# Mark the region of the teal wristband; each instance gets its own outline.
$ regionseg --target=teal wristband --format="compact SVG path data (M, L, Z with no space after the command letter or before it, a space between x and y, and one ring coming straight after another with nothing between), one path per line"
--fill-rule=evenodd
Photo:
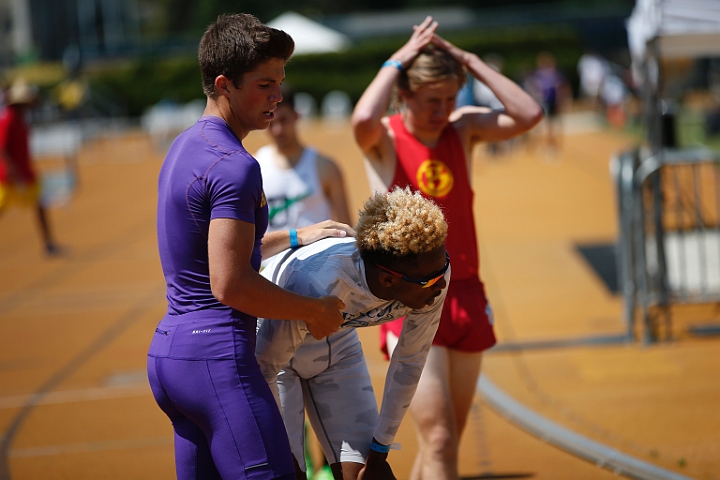
M403 69L402 64L399 60L387 60L382 64L381 68L391 66L389 67L394 67L398 69L401 73Z
M297 230L295 229L290 229L289 232L290 248L295 248L299 246L299 244L297 234Z
M390 445L382 445L378 443L374 440L372 440L370 446L370 450L380 453L387 453L390 451L391 447Z

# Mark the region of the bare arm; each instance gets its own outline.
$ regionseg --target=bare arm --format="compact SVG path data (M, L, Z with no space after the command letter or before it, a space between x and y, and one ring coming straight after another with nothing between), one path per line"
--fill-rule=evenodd
M338 330L343 320L340 311L345 306L337 297L328 296L317 299L301 296L285 290L262 277L252 266L250 261L254 243L254 224L234 219L213 219L210 223L208 246L210 281L213 295L223 304L253 316L290 320L303 320L314 337L320 339Z
M383 128L381 121L388 108L393 88L398 78L399 70L394 67L381 68L371 83L366 89L355 107L352 117L352 124L356 142L362 151L367 154L377 147L381 139ZM420 26L416 26L409 41L391 56L391 60L398 60L404 69L411 64L422 48L429 44L437 27L437 22L433 22L431 17L427 17Z
M456 112L455 117L462 117L459 121L461 126L467 125L470 130L471 135L479 140L490 141L507 139L525 132L539 123L543 116L542 109L533 98L518 85L486 64L475 54L463 50L434 33L432 43L445 50L467 69L475 78L486 84L504 105L504 111L495 111L489 112L485 109L470 107L461 108Z
M318 171L324 194L331 206L334 215L334 219L342 223L347 224L351 223L343 175L339 168L335 162L325 157L318 156Z
M401 339L391 355L391 364L386 376L379 422L373 440L383 445L389 445L394 439L394 435L389 435L385 432L396 431L413 396L422 371L424 367L429 349L438 327L443 306L447 293L446 287L432 307L411 311L405 318ZM395 478L391 468L387 461L388 454L371 451L357 480L370 479L390 480ZM450 279L451 273L449 270L446 274L446 282Z
M321 239L329 237L338 237L355 236L355 231L347 224L331 220L328 220L315 224L297 229L298 241L299 245L307 245ZM266 259L290 247L289 230L280 230L266 233L263 238L261 247L262 257Z

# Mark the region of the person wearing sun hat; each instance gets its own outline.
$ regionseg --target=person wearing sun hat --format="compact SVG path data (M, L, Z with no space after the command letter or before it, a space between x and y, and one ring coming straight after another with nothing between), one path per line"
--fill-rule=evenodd
M4 105L0 114L0 212L12 204L34 208L36 213L45 252L49 255L58 255L61 251L55 240L51 230L46 209L41 201L41 186L30 156L29 139L29 127L25 119L27 111L35 106L39 97L37 86L27 83L23 78L17 78L4 92Z

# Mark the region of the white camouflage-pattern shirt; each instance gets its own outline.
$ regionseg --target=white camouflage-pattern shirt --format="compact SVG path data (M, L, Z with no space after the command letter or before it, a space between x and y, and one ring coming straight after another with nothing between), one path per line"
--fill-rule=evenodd
M345 320L340 330L377 325L404 317L402 333L392 356L386 378L379 420L374 436L381 444L391 444L413 396L439 323L447 288L436 299L432 305L421 309L413 309L396 300L385 300L377 297L371 293L366 281L364 264L357 249L354 238L330 238L296 249L282 252L271 259L262 272L263 276L284 288L299 294L316 298L329 295L337 296L346 306L342 313ZM265 377L277 397L276 375L288 363L307 335L311 340L304 322L261 319L256 348L256 356ZM444 277L449 284L450 274L449 268Z

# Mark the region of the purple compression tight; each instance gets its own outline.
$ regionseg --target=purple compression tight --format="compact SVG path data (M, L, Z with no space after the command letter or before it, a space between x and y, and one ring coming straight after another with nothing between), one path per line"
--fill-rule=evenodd
M158 325L148 353L148 375L151 388L158 404L171 420L175 433L176 472L178 480L235 479L295 479L294 466L287 436L280 412L254 357L255 322L204 310L176 316L166 316Z

